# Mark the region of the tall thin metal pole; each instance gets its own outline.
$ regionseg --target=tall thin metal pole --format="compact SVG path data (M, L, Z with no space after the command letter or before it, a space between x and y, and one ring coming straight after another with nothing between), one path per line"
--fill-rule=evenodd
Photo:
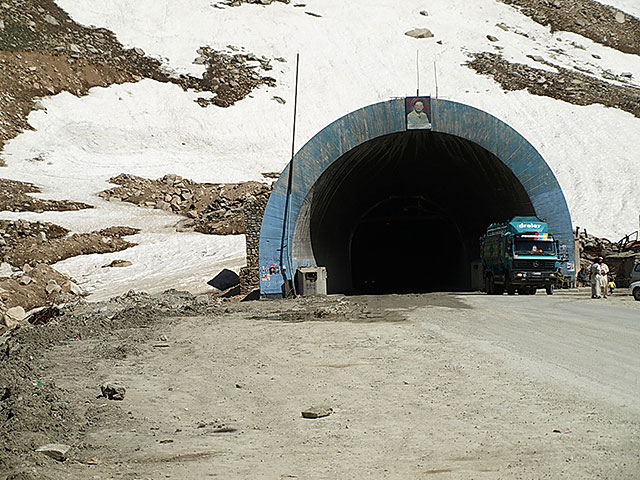
M434 68L435 86L435 98L438 98L438 87L437 68L437 64L435 59L434 62Z
M282 269L284 262L284 247L286 242L287 256L287 270L292 282L292 287L295 295L296 293L295 284L291 270L292 260L289 242L290 230L290 213L289 215L293 182L295 147L298 92L299 64L299 52L296 56L296 72L295 83L294 106L293 118L292 141L291 159L289 164L287 190L287 195L285 205L285 214L281 244L280 255L280 265ZM283 275L284 280L286 281L286 275Z
M419 64L419 51L417 48L416 53L416 65L417 83L417 87L416 96L420 96L419 92L420 84Z

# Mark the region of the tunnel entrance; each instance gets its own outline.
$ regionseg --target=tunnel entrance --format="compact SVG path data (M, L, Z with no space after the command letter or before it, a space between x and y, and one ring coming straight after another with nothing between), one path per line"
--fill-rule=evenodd
M575 276L575 243L570 213L562 189L548 164L531 143L509 125L485 111L446 99L430 98L430 125L421 130L410 129L408 108L411 98L400 97L365 106L333 121L309 139L283 171L268 200L260 229L258 265L261 295L278 299L290 291L298 267L326 267L328 293L369 291L376 293L466 290L471 288L471 273L479 256L479 240L490 223L507 220L516 215L536 215L547 222L564 253L561 269L564 275ZM254 249L248 247L248 261L254 269L251 253Z
M364 293L415 293L445 289L450 290L456 287L456 276L451 268L451 260L465 257L465 247L455 225L434 205L429 205L423 198L417 197L391 198L375 207L362 218L356 227L351 243L351 260L353 284L353 291ZM434 231L438 231L438 237L449 239L444 243L433 236Z
M453 135L428 131L407 131L379 137L364 143L346 153L325 170L314 186L310 215L310 231L312 248L318 264L326 266L329 273L327 290L331 293L412 293L443 290L466 290L471 288L471 262L479 257L479 239L491 222L509 220L513 215L534 215L535 211L525 190L517 178L497 157L478 145Z

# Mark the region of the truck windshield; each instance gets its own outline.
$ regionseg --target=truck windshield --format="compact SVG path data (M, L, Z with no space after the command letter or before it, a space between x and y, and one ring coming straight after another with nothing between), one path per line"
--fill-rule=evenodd
M531 239L515 239L515 254L520 255L547 255L551 256L555 255L555 242L551 241L543 241Z

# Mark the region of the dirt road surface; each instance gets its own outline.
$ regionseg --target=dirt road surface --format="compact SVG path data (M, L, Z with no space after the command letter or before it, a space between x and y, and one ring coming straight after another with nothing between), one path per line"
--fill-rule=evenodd
M12 470L15 478L96 479L246 479L579 479L640 479L640 303L625 295L597 301L588 299L587 291L570 291L553 295L491 297L479 294L443 294L284 300L225 304L213 313L184 316L185 307L166 315L121 325L109 336L67 339L43 353L41 381L54 382L72 411L64 418L81 418L68 459L63 464L35 452ZM122 402L98 397L104 381L116 381L127 387ZM301 412L313 406L331 407L332 415L316 419L303 418ZM36 439L51 444L61 441L44 433ZM111 306L97 303L95 308L108 314Z

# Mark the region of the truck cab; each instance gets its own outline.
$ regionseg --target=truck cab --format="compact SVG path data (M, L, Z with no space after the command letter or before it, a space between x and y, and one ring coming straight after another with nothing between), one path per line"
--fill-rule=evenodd
M485 289L489 294L501 294L505 291L509 294L535 294L538 288L545 288L547 294L552 294L558 276L559 260L558 243L548 231L547 223L536 217L514 217L509 222L492 224L488 227L487 232L481 239L481 256L484 273Z

